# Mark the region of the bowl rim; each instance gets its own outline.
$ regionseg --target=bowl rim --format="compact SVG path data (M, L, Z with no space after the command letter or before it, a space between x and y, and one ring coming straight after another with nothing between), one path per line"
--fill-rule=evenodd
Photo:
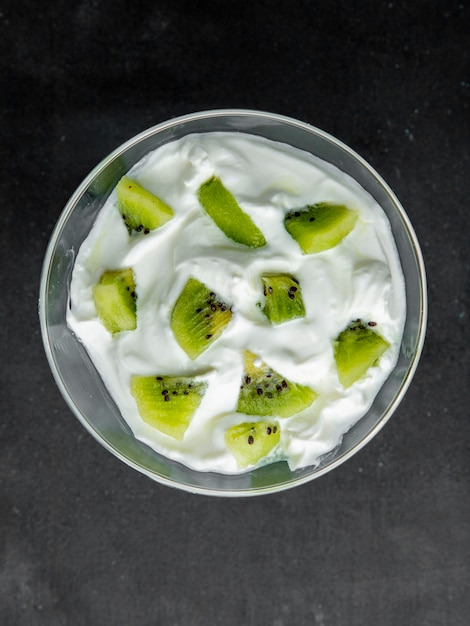
M362 157L346 144L332 135L310 124L285 115L252 109L232 109L210 109L177 116L149 127L121 144L100 161L80 183L63 208L50 236L41 270L38 309L42 339L47 359L54 379L62 396L72 412L89 433L106 449L127 465L157 482L164 485L194 494L223 497L247 497L277 493L309 482L333 470L353 456L375 437L395 412L409 387L416 371L423 349L427 325L428 307L426 272L422 252L413 226L398 198L380 174ZM393 399L376 424L349 450L345 452L324 467L316 470L313 465L310 473L273 486L250 488L242 488L237 490L209 488L176 481L151 471L126 456L102 437L84 417L79 408L68 392L54 357L49 336L46 315L47 290L54 251L61 232L78 202L93 181L112 161L143 140L175 126L210 118L222 118L231 116L250 117L291 126L315 135L344 151L361 165L376 181L386 194L401 218L415 253L418 267L420 294L420 319L416 344L407 373Z

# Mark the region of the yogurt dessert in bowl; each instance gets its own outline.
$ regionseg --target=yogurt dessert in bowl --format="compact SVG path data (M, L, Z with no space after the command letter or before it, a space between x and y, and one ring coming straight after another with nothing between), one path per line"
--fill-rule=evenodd
M300 484L333 468L365 444L389 418L411 381L424 340L426 305L424 270L418 244L406 215L389 188L365 162L337 140L308 125L281 116L251 111L212 111L175 119L144 132L117 150L92 172L68 203L55 229L45 260L41 287L40 314L45 347L56 381L73 411L96 438L121 459L158 481L191 491L219 495L250 495L270 492Z

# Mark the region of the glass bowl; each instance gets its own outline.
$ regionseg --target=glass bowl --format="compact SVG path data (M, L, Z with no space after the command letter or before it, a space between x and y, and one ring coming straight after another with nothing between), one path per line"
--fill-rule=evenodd
M425 270L419 245L407 215L392 191L370 165L337 139L305 123L275 114L246 110L213 110L179 117L150 128L122 145L100 163L85 179L67 203L54 230L45 257L40 284L39 315L44 346L53 375L64 398L75 415L99 443L131 467L161 483L194 493L224 496L247 496L270 493L297 486L325 474L347 460L373 438L395 411L409 386L416 369L424 341L427 311ZM157 453L136 439L120 414L83 346L66 324L66 312L69 305L69 288L75 256L91 228L99 211L121 176L146 154L164 144L189 134L215 131L234 131L248 133L279 141L309 152L334 165L354 178L381 206L387 215L394 235L405 279L407 306L405 327L398 362L376 397L370 410L346 433L337 447L322 458L319 465L291 471L286 462L278 462L240 475L227 475L194 471Z

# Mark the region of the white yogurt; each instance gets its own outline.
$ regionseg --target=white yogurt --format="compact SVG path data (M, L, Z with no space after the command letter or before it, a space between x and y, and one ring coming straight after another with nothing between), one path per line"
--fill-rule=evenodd
M115 191L111 194L78 254L71 283L71 304L66 321L83 343L133 433L157 451L196 470L238 474L240 470L224 442L225 429L241 421L257 421L235 412L243 369L242 354L247 348L287 379L313 387L319 397L310 408L290 418L281 418L281 447L263 462L284 457L292 469L318 464L320 457L338 445L343 434L365 413L397 361L405 314L404 280L390 227L384 212L367 192L343 172L303 151L251 135L235 133L212 133L187 136L151 152L129 172L129 176L174 208L174 218L148 235L130 237L118 210ZM142 421L129 388L131 375L203 375L209 386L181 443ZM193 362L176 342L170 327L170 316L176 300L190 275L198 279L233 306L233 319L221 337ZM286 211L323 201L341 203L360 213L354 230L335 248L312 255L304 254L282 225ZM352 320L359 318L376 321L383 337L391 344L377 366L370 369L364 378L345 390L339 382L331 343ZM197 194L200 185L213 175L219 176L266 237L267 246L251 250L228 239L199 205ZM136 330L111 335L98 320L91 290L105 270L129 267L134 269L138 302ZM292 273L300 282L307 317L272 326L257 306L262 292L260 275L275 272Z

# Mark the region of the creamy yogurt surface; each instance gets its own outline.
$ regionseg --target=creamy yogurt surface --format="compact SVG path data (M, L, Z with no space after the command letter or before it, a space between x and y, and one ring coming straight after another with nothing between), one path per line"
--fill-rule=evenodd
M117 206L116 191L111 194L78 253L73 272L67 322L81 340L135 437L164 455L202 472L240 473L235 459L224 443L225 431L237 423L262 419L235 412L243 371L243 352L248 349L285 378L310 387L319 395L311 407L289 418L280 419L281 445L261 463L285 458L291 469L318 464L320 457L337 446L343 434L364 415L397 361L406 311L404 280L389 223L381 207L358 183L328 163L289 146L245 133L211 133L190 135L156 149L137 163L127 175L171 206L175 217L147 235L129 235ZM144 423L129 389L133 374L145 376L199 376L208 382L207 390L181 442ZM176 341L169 324L174 304L190 276L202 282L233 306L233 318L219 339L196 359L192 361ZM303 254L298 244L284 228L284 215L290 210L319 202L334 202L358 211L359 217L352 232L337 247L315 254ZM333 355L333 340L356 318L373 321L390 346L376 367L370 368L365 377L346 389L340 384ZM214 174L219 177L266 237L267 245L253 250L229 240L199 205L198 188ZM105 270L133 267L137 297L137 329L110 335L98 318L91 291ZM289 273L300 282L307 316L273 326L257 305L262 297L261 274Z

